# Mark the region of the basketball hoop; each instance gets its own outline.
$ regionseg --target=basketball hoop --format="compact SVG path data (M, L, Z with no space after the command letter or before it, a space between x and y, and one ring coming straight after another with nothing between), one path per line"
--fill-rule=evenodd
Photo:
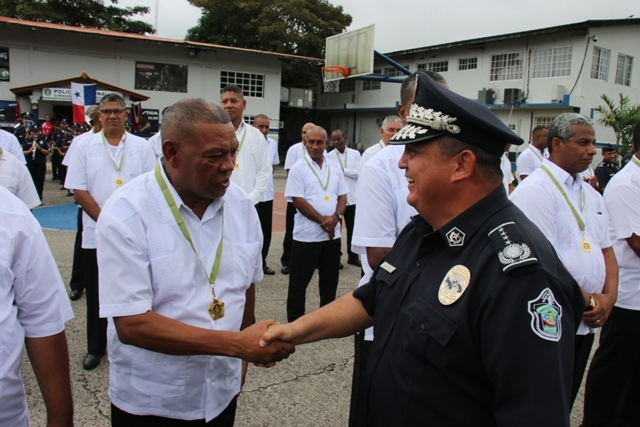
M349 75L349 68L340 66L324 66L322 68L324 88L324 93L339 93L339 85L341 80ZM341 77L338 75L340 73Z

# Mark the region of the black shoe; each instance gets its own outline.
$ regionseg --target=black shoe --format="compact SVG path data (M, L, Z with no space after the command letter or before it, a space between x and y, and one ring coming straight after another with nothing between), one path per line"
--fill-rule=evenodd
M344 266L340 261L339 266L339 268L340 270L344 268Z
M281 271L282 274L287 275L290 273L290 269L289 266L282 266Z
M361 261L357 258L353 258L348 260L347 264L355 266L361 268L362 266Z
M71 301L75 301L81 298L83 293L83 291L81 290L71 290L70 294L69 292L69 297Z
M264 267L263 268L263 273L267 275L275 275L275 271L267 266L266 266Z
M87 354L84 358L82 364L84 369L87 370L92 370L96 368L100 363L100 360L102 356L96 356L92 354Z

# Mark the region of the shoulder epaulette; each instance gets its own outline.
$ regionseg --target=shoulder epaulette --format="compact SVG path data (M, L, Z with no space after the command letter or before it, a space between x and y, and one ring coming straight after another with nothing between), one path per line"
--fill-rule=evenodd
M538 260L529 245L525 243L522 235L514 222L506 222L490 230L488 234L496 253L505 273L517 268L538 264Z

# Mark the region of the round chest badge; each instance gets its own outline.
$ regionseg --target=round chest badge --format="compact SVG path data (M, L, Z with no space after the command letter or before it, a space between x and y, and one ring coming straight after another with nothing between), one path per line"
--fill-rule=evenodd
M444 305L451 305L459 299L467 288L470 282L470 278L471 274L468 268L462 265L456 265L448 271L439 288L438 297L439 301Z

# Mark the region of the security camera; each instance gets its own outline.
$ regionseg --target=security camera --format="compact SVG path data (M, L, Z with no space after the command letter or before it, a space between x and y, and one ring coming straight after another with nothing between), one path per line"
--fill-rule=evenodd
M598 40L599 40L597 36L592 36L593 43L594 42L598 42Z

